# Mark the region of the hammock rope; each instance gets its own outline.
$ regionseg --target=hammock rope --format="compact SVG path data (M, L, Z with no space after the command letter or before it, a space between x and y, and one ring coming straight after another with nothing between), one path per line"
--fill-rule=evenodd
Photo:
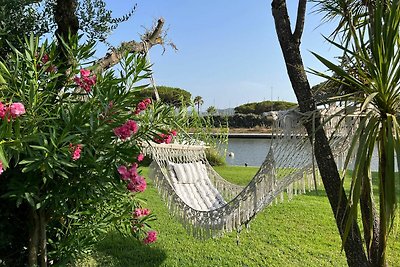
M302 115L293 111L278 112L274 125L277 130L266 158L253 178L246 186L239 186L231 183L222 178L211 166L206 159L205 148L201 146L170 144L150 144L144 148L145 153L153 157L149 177L153 181L172 214L176 216L184 226L188 232L199 238L210 238L235 229L241 229L241 225L246 225L265 207L274 202L282 201L286 198L291 199L295 195L310 191L316 186L313 174L313 154L310 143L302 124ZM330 143L336 160L343 155L349 146L349 139L355 121L336 120L324 124L325 131L330 135ZM321 116L326 117L331 115L332 111L327 110Z

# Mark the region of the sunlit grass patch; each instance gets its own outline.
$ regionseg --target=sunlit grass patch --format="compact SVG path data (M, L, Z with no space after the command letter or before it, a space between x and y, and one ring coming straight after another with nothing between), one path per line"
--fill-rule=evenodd
M238 236L236 232L226 234L221 238L211 239L203 241L187 235L185 230L179 222L169 214L167 209L150 182L149 186L143 196L147 201L147 206L157 215L158 219L152 226L159 232L159 240L150 246L146 246L130 238L126 238L117 233L109 233L96 247L96 251L92 256L80 261L78 266L170 266L336 266L346 266L346 259L344 254L341 250L341 243L332 212L321 185L318 196L313 191L296 197L291 201L269 206L252 221L249 229L243 229ZM222 176L234 182L245 186L259 168L253 167L234 167L229 166L215 168ZM391 266L400 266L400 235L397 231L391 238L391 245L389 249L389 262ZM147 175L147 168L142 174Z

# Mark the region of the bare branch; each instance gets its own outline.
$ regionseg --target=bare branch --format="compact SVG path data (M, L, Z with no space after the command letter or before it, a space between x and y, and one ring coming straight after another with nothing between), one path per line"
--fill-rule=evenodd
M287 10L286 1L284 0L273 0L271 4L272 8L272 12L275 19L275 24L276 32L282 34L278 35L278 39L280 38L285 39L281 41L283 42L287 42L287 43L291 42L291 38L293 37L291 29L289 16Z
M304 27L305 17L306 8L307 0L299 0L296 23L295 30L293 34L294 41L297 43L301 43L300 42Z
M104 57L97 61L96 66L97 64L96 72L101 72L112 67L113 66L119 63L119 62L125 54L126 52L133 53L133 52L146 53L152 47L156 45L164 45L164 40L162 36L164 22L164 18L160 18L155 26L152 31L144 34L141 39L141 42L137 42L133 40L128 42L123 42L118 48L111 51L107 53Z

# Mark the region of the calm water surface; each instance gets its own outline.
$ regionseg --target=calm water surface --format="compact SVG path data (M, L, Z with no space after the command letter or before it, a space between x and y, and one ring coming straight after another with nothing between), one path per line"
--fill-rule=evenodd
M246 162L250 166L260 166L264 160L269 150L271 143L271 139L265 139L235 138L231 138L228 142L228 147L226 161L228 165L244 166ZM371 165L373 171L377 171L378 167L378 158L376 148L373 157L373 161ZM229 153L233 153L235 155L233 157L229 157Z
M228 165L233 165L244 166L246 162L250 166L260 166L264 160L269 150L271 142L271 139L260 139L238 138L231 138L228 142L228 147L226 160ZM233 153L234 155L233 157L229 157L229 153Z

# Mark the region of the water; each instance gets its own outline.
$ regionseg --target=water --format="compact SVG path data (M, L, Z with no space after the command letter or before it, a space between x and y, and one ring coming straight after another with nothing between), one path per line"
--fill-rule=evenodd
M244 166L246 162L249 166L260 166L264 160L269 150L271 142L271 139L261 139L239 138L232 138L228 140L228 145L226 161L228 165ZM230 158L229 153L233 152L234 156Z
M261 139L239 138L232 138L228 140L228 145L226 161L228 165L245 166L246 162L248 166L260 166L264 160L269 150L271 143L271 139L267 139L259 138ZM377 149L375 149L371 165L371 171L378 171L378 160ZM234 156L229 158L229 153L233 152Z

